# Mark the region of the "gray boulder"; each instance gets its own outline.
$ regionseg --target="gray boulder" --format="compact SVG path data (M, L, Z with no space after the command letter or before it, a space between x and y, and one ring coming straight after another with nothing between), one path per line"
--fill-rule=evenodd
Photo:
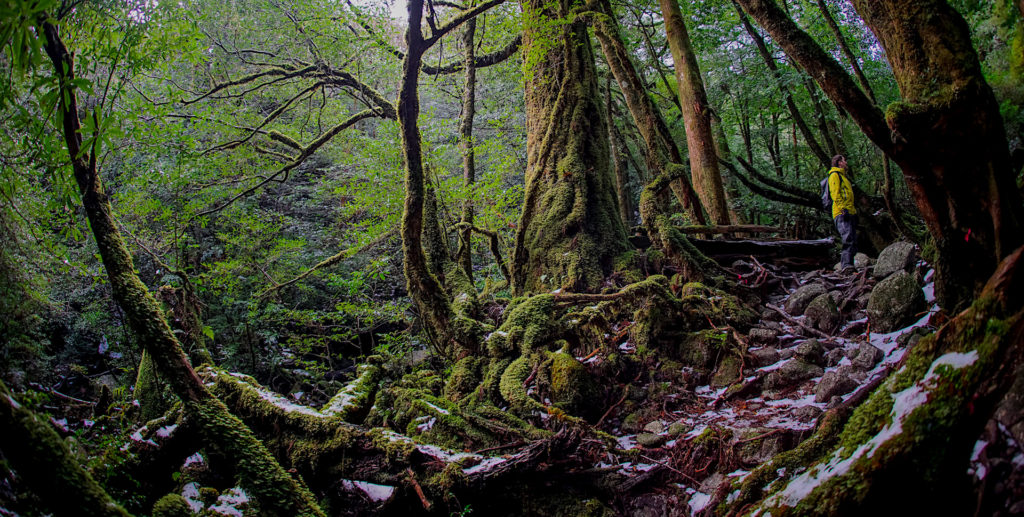
M811 283L802 286L795 291L787 300L785 306L786 312L794 316L802 315L809 304L817 297L827 292L825 287L821 284L817 283Z
M909 324L916 320L919 313L926 309L926 302L924 293L911 274L904 271L899 271L878 283L873 289L868 303L867 310L873 332L881 333L889 333Z
M872 273L874 277L879 279L885 278L894 273L901 270L908 271L916 262L917 256L914 244L906 242L900 241L890 245L881 252L875 265Z
M799 358L795 358L782 365L779 369L772 371L765 377L764 384L765 388L771 390L780 390L785 388L794 386L806 380L824 375L824 369L819 366L809 363Z
M854 264L857 269L861 270L873 264L875 261L863 253L857 253L854 258Z
M800 359L808 363L819 366L823 366L825 350L818 340L814 339L810 339L799 344L795 350L795 355Z
M830 401L832 397L844 395L856 389L858 383L851 378L845 369L840 369L826 372L818 383L815 394L815 402L822 403Z
M839 312L835 302L830 294L822 294L813 299L804 312L808 324L826 333L830 334L840 327L841 321Z
M768 366L777 362L782 359L780 352L774 347L769 347L759 349L750 351L749 354L752 358L754 364L758 367Z
M862 343L859 348L849 354L849 357L854 367L864 370L870 370L883 359L884 353L879 349L867 343Z

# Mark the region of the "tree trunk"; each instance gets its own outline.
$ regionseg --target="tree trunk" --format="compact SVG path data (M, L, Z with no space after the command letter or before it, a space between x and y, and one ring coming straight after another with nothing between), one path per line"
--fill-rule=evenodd
M65 141L84 207L104 265L107 271L114 297L125 313L129 325L152 358L161 376L182 401L185 410L195 421L204 438L227 456L237 458L239 474L243 487L253 495L266 513L273 515L323 515L307 488L285 472L251 431L208 391L191 366L179 342L172 332L157 302L135 273L133 260L115 223L109 199L102 186L96 164L95 149L82 149L83 136L74 84L75 75L73 58L61 39L57 27L45 21L40 26L46 38L45 49L51 60L62 91L59 107Z
M886 51L903 98L889 107L884 117L839 65L773 3L766 0L739 0L744 9L764 27L792 58L818 80L826 94L855 120L865 134L901 167L912 194L936 244L936 294L940 304L949 311L966 305L975 297L1000 260L1024 240L1019 226L1023 218L1020 195L1014 185L1005 131L995 98L983 77L965 21L943 1L902 2L891 0L858 0L853 3Z
M465 75L462 113L460 121L460 146L463 157L463 179L467 192L471 194L475 180L475 156L473 136L473 122L475 114L475 97L476 75L474 44L476 22L475 18L466 22L462 37L463 44L465 51ZM472 267L472 251L471 240L474 210L471 198L464 200L461 221L464 225L459 232L459 247L456 254L456 261L463 270L471 283L473 278Z
M665 19L666 30L675 66L680 98L686 131L690 163L695 188L713 222L720 225L729 224L729 216L711 128L711 112L697 60L692 48L688 34L676 0L658 0Z
M618 141L611 111L612 101L611 95L610 78L606 87L606 103L608 108L607 119L610 149L616 180L616 188L618 196L620 215L627 230L633 225L633 203L628 187L628 178L625 151L618 148Z
M661 111L647 93L644 84L630 58L614 19L610 3L606 0L602 2L603 14L596 16L594 23L595 34L600 44L608 65L622 92L633 119L646 144L646 157L648 168L656 175L661 174L669 163L682 164L683 159L679 149L672 137ZM684 176L679 176L671 181L669 185L682 205L697 224L706 224L703 212L704 207L689 180Z
M525 200L516 236L513 263L513 288L516 293L547 291L557 288L579 291L597 290L610 270L613 259L628 249L627 236L619 214L609 159L607 128L600 99L589 37L583 20L553 25L549 22L571 18L569 0L549 4L540 0L523 0L524 15L528 18L524 32L525 55L530 56L526 64L527 163Z

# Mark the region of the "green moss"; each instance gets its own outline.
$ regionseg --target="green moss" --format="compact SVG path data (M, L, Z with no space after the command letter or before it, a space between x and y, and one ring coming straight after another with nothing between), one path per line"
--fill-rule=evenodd
M191 517L194 515L187 501L181 495L175 494L168 494L159 499L154 505L152 511L152 517Z
M452 368L452 370L447 379L444 390L444 397L451 401L457 401L471 392L479 385L482 380L482 368L485 363L484 358L469 356L458 361Z
M499 389L502 396L516 411L523 413L535 410L545 410L544 406L527 395L525 382L532 372L535 364L540 360L535 354L521 356L514 360L503 373L500 380Z
M599 391L594 379L585 366L568 353L551 353L549 371L552 401L555 405L573 414L586 415L598 409L592 404L598 397Z

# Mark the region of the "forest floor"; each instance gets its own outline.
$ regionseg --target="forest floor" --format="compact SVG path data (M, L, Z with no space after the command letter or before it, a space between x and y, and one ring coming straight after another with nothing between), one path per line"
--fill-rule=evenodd
M622 399L610 401L595 427L616 437L618 448L607 448L599 455L576 459L576 472L618 473L618 484L600 499L618 515L709 515L717 504L737 497L739 484L751 471L781 452L792 449L811 436L825 411L840 405L858 403L897 367L919 338L935 330L939 316L929 266L921 261L913 267L924 292L927 309L914 315L913 322L887 334L872 332L865 310L867 297L876 282L868 267L842 273L830 270L795 272L777 266L757 264L778 281L774 291L766 295L760 321L742 336L730 327L712 328L725 340L730 337L741 345L740 361L718 360L714 376L685 369L669 381L654 375L637 375L650 381L623 385ZM48 408L52 423L73 445L78 442L104 442L107 449L156 449L175 432L175 426L118 428L118 421L103 417L99 426L86 401L57 397ZM992 426L977 442L968 473L979 486L992 482L987 490L1006 501L1003 507L1024 513L1024 451L1005 429ZM786 313L797 290L812 283L822 285L845 310L832 333L823 333L805 316ZM195 483L181 483L177 488L195 512L225 515L246 515L247 496L237 486L213 492ZM348 491L358 506L345 509L345 515L391 513L408 504L392 504L398 487L342 479L339 490ZM515 451L493 456L416 444L422 455L447 463L466 461L466 475L515 460ZM269 401L290 411L318 411L297 403L302 393L279 396L268 391ZM179 471L194 469L205 460L198 451L178 451L185 460ZM16 494L14 479L0 479L0 503ZM616 347L621 355L637 354L637 349L625 333ZM593 368L606 359L599 353L576 358ZM84 461L90 459L84 450L77 451Z

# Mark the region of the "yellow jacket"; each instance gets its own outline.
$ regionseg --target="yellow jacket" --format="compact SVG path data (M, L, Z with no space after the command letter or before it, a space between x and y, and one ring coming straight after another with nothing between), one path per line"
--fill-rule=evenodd
M832 208L832 217L834 218L841 214L845 208L849 214L856 214L852 184L845 174L845 170L838 167L834 167L830 169L828 182L830 195L833 201ZM832 174L837 171L840 174Z

